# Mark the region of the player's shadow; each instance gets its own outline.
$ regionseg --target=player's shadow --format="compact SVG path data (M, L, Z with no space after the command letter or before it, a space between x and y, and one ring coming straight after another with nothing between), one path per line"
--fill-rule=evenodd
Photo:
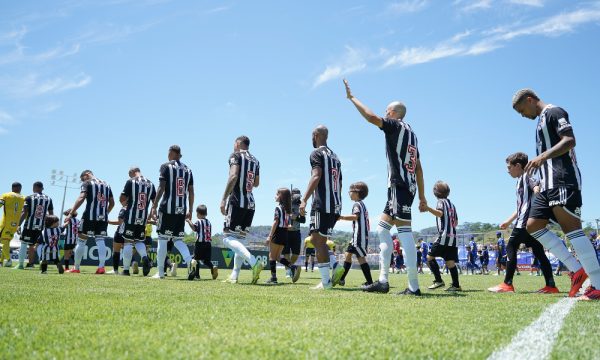
M422 292L422 293L421 297L426 298L438 298L459 297L466 297L467 295L468 294L464 294L464 290L463 292L455 292L435 293L430 293Z

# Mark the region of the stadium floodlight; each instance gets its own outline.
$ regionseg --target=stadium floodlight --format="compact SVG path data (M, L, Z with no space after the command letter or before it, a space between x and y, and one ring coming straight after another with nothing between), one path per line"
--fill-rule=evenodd
M60 218L60 225L63 221L64 205L66 197L66 193L67 189L78 189L78 187L69 186L69 184L78 183L79 179L76 173L73 173L73 175L65 175L65 172L63 170L59 170L53 169L50 177L52 186L63 187L63 195L61 207Z

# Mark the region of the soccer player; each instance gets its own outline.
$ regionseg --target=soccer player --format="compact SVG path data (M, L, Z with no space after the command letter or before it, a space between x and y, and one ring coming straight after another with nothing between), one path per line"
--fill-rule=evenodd
M69 272L69 264L72 253L75 248L77 244L79 239L78 235L80 222L77 218L77 212L73 212L73 217L71 217L66 221L64 225L66 234L65 235L65 239L63 247L64 253L63 258L65 272ZM70 208L63 213L63 215L68 216L72 210Z
M106 273L111 274L119 275L118 270L120 259L120 253L126 240L123 237L124 230L125 226L124 222L127 209L126 203L120 202L123 206L119 211L117 220L110 221L109 219L108 224L113 225L119 226L118 227L114 234L113 239L113 270ZM127 275L124 272L123 275Z
M150 203L154 203L157 193L154 185L150 180L143 176L139 167L132 167L129 171L130 178L126 183L120 197L120 202L126 205L126 211L124 215L124 226L122 234L124 240L123 253L123 274L126 276L130 275L130 268L133 256L133 248L135 248L141 259L143 271L143 276L147 276L150 271L151 265L147 255L145 242L146 236L146 225L149 214Z
M420 292L416 264L416 251L411 226L411 206L418 189L419 205L419 211L426 211L427 205L423 187L424 181L417 139L409 124L405 122L406 108L403 103L396 101L389 104L386 109L386 114L384 118L377 116L356 98L352 95L348 82L344 80L347 98L352 102L363 117L370 123L376 126L384 132L386 143L386 153L388 161L388 200L381 216L377 231L380 242L380 279L365 289L366 291L385 293L389 292L387 264L392 252L392 241L390 231L392 227L396 226L402 246L405 250L405 263L407 264L408 288L398 295L409 295L420 296Z
M265 282L268 284L277 284L276 265L278 260L287 268L291 268L293 282L297 282L299 273L297 267L291 264L288 260L281 256L281 253L288 240L288 230L290 222L290 215L292 210L291 197L291 193L289 189L285 188L278 188L275 198L278 204L274 212L274 219L267 241L269 248L269 263L271 274L271 278Z
M53 215L53 206L51 198L42 193L44 188L43 183L38 181L33 184L33 194L25 198L23 210L19 225L24 222L23 230L21 236L21 245L19 253L19 264L17 269L23 269L26 252L29 251L29 261L27 267L33 267L36 252L37 242L40 237L45 225L45 220L47 215Z
M433 191L438 201L436 208L427 207L427 211L436 216L436 223L438 231L438 237L431 248L428 257L428 264L431 271L435 278L434 283L427 288L433 290L445 286L445 284L441 277L439 266L435 258L439 257L443 258L452 278L452 285L445 290L450 292L462 291L459 282L459 276L457 266L458 260L458 251L456 235L456 227L458 224L458 217L455 206L449 201L450 188L445 182L437 181L434 186Z
M427 263L427 256L429 252L429 245L426 241L421 238L420 240L421 244L420 246L422 259L421 260L423 264ZM420 273L424 274L423 270L422 266L421 265Z
M338 263L336 254L335 249L336 251L336 246L334 241L333 241L329 238L327 238L326 243L326 245L328 249L329 261L330 269L334 269L337 267Z
M400 242L396 234L395 234L393 235L392 236L392 242L393 246L392 247L393 251L390 264L390 272L395 273L396 269L400 269L397 266L398 255L399 255L401 250Z
M353 235L352 240L346 249L343 267L337 267L332 280L334 285L338 284L344 286L346 277L352 265L352 255L356 256L366 281L362 286L367 286L373 283L369 265L366 259L369 238L370 226L368 211L363 201L368 195L368 187L366 183L362 182L357 182L350 185L349 193L351 200L355 202L352 209L352 215L344 215L339 217L339 220L352 221L353 229Z
M283 257L288 260L288 263L295 264L300 254L302 243L300 228L301 224L306 222L305 216L300 216L299 208L301 201L301 193L299 189L295 188L292 191L292 210L290 217L291 224L288 230L288 240L283 250ZM286 277L292 277L293 275L291 269L288 268ZM299 277L300 276L301 266L297 268Z
M474 237L471 237L469 244L471 248L471 253L469 254L472 267L473 274L475 274L475 269L479 272L480 268L476 261L478 256L478 247Z
M489 273L488 267L489 263L489 253L487 245L484 245L483 247L481 259L482 272L484 275L488 275Z
M2 244L2 259L1 264L6 267L11 267L12 263L10 255L10 242L19 229L19 224L25 201L25 197L21 194L22 186L19 182L14 182L11 187L11 192L4 193L0 197L0 208L3 208L2 220L0 223L0 240Z
M423 269L422 254L420 246L417 243L416 247L417 253L417 265L418 273L423 274Z
M108 216L114 205L114 200L111 188L106 182L95 177L91 170L84 170L79 177L82 182L80 195L72 207L67 219L73 217L79 207L86 201L86 207L82 216L80 227L79 235L83 240L90 239L96 242L98 252L98 267L96 274L105 274L106 247L105 240L107 236ZM76 269L79 270L79 265L77 262L77 248L76 250Z
M240 271L244 261L248 262L252 269L252 284L256 284L264 266L262 262L257 260L242 243L252 223L255 211L255 202L252 190L260 185L260 165L258 160L249 152L250 140L247 136L239 136L234 142L234 150L229 159L229 176L222 199L220 209L225 218L223 244L234 251L234 268L226 282L237 283Z
M181 162L182 155L179 145L171 145L168 151L168 162L162 164L160 169L159 186L152 208L151 215L152 219L156 219L158 213L157 231L158 235L157 258L158 273L153 278L162 280L165 276L165 262L168 250L168 242L173 240L173 245L177 248L188 267L188 275L196 270L192 267L192 257L187 246L183 241L185 234L185 227L186 219L192 219L194 196L194 186L192 170Z
M311 175L307 189L302 199L300 207L300 213L305 216L308 197L313 197L310 215L311 219L310 232L311 241L315 248L317 261L317 266L321 276L321 282L312 289L330 289L332 285L330 274L331 259L326 239L332 235L333 229L340 215L342 206L341 197L342 178L341 163L336 154L327 146L328 130L325 126L319 125L312 131L312 143L315 150L310 154Z
M309 236L305 238L304 242L305 264L305 271L308 272L308 264L310 258L311 266L311 272L315 271L314 270L315 256L315 249L310 236Z
M64 231L66 227L59 226L59 218L53 215L48 215L45 219L45 227L38 240L41 244L41 252L40 260L41 274L47 274L48 261L54 263L57 267L59 274L64 274L64 269L60 262L59 255L59 240L60 236ZM68 218L64 225L70 224Z
M199 262L202 262L205 266L211 270L211 275L213 280L217 279L218 275L218 268L212 264L211 260L212 246L212 226L209 220L206 218L207 214L207 209L206 205L199 205L196 209L197 220L194 224L191 220L187 220L188 224L196 234L196 239L194 251L194 258L192 261L196 262L194 273L189 275L188 279L192 280L195 278L200 280L200 271Z
M501 231L497 231L496 235L497 239L497 255L496 259L497 271L496 276L500 275L501 271L506 269L507 254L506 253L506 244Z
M532 120L538 118L536 137L537 147L537 156L528 162L525 169L529 174L537 170L540 176L540 192L533 201L529 219L527 223L527 231L547 248L573 272L571 289L568 296L575 296L589 275L591 285L585 292L581 299L586 300L600 300L600 264L593 247L582 231L581 222L581 174L578 167L574 148L576 143L575 137L568 113L561 108L543 102L532 89L521 89L513 97L512 105L514 109L523 116ZM569 258L567 250L558 237L546 228L550 219L558 222L577 253L579 261Z

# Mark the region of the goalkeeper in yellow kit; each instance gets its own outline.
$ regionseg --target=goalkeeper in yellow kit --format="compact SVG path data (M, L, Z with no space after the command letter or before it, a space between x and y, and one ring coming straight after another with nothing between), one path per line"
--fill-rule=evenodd
M0 208L2 208L2 219L0 222L0 239L2 246L2 262L3 266L11 266L12 262L10 256L10 242L13 238L15 233L17 233L20 219L24 204L25 197L21 194L22 185L18 182L12 183L12 191L0 195Z

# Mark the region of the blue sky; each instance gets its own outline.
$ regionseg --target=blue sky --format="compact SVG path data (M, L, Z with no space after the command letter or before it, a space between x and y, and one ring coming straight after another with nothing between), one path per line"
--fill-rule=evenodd
M504 159L514 151L535 152L535 122L521 118L511 107L511 96L518 88L533 87L545 101L564 107L569 112L577 140L577 153L583 175L583 218L589 221L600 217L599 197L593 187L599 177L596 121L599 77L600 1L507 0L408 0L391 2L351 1L314 1L292 2L125 0L102 1L1 1L0 6L0 150L4 157L0 181L2 191L9 191L11 181L22 181L28 194L32 182L42 180L59 208L63 190L50 186L51 169L61 169L70 175L89 168L112 185L116 194L123 188L129 166L138 164L146 175L157 182L159 165L165 161L169 144L181 144L184 160L195 172L197 201L207 204L212 223L221 223L218 206L228 172L227 160L235 138L244 133L251 138L251 150L262 163L261 185L256 191L257 207L256 226L271 223L276 188L293 184L304 190L310 173L311 131L319 123L330 127L329 145L342 160L345 189L352 181L365 180L371 188L366 203L373 220L378 218L386 199L386 164L383 133L362 119L345 96L341 78L348 77L355 95L381 115L390 101L401 100L407 104L407 120L418 135L429 203L435 203L430 189L438 178L449 182L461 221L501 222L515 209L514 182L506 173ZM435 225L432 215L419 213L414 206L414 229ZM66 203L71 206L79 191L69 190ZM344 211L352 209L346 196ZM350 229L349 224L340 223L339 229Z

